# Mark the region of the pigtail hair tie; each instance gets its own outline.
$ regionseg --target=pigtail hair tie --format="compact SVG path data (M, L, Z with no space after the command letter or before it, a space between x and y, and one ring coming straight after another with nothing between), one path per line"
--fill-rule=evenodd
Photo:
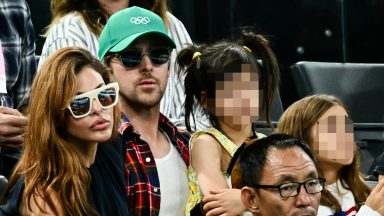
M203 55L199 52L197 51L193 54L192 61L197 57Z
M251 49L244 45L243 48L249 52L251 53L253 51Z

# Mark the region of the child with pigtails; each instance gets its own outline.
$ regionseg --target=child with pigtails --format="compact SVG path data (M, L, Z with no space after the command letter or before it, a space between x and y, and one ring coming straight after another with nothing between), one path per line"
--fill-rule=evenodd
M251 31L243 31L240 39L233 41L220 41L210 45L190 45L179 52L177 62L180 68L180 75L186 76L184 81L186 98L184 106L186 126L190 132L196 129L191 127L191 121L195 121L193 110L198 103L203 110L208 116L212 127L205 130L195 132L190 141L190 165L188 170L190 195L186 210L188 215L220 215L225 213L229 215L241 215L246 209L240 199L240 189L232 188L230 175L226 171L233 155L242 143L251 138L260 138L265 136L254 130L252 122L256 121L263 114L269 123L269 110L273 96L279 84L279 72L277 60L266 38Z

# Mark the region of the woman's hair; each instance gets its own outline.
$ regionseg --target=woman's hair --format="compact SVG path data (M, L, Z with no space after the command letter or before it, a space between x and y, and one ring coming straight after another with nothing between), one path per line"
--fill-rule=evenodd
M68 141L66 132L67 124L67 118L70 113L67 109L68 104L77 93L78 86L77 81L77 74L85 67L89 67L100 73L107 84L108 82L108 72L107 68L87 51L81 48L75 47L68 47L60 50L48 58L38 73L37 73L32 85L30 102L27 109L28 121L24 138L24 148L22 156L13 173L10 179L6 195L12 187L16 183L18 178L23 177L25 184L23 196L23 200L31 200L37 195L43 198L52 210L57 213L57 211L50 197L49 191L54 191L57 195L64 211L65 215L97 215L97 213L92 209L87 200L87 192L91 181L88 171L81 163L73 144ZM112 139L117 133L117 127L120 116L119 106L117 104L113 109L114 121L113 132ZM27 202L29 210L31 204Z
M52 23L47 27L48 31L50 27L55 24L63 17L68 14L72 12L76 12L81 16L91 32L92 32L96 35L100 35L101 32L107 21L108 17L102 8L97 0L51 0L51 5Z
M332 107L337 105L342 107L347 111L345 105L336 97L328 95L312 95L304 98L292 104L283 114L280 119L278 126L278 132L289 134L298 138L309 144L313 148L312 128L324 113ZM355 150L353 161L350 165L346 165L339 171L338 176L342 181L343 186L351 190L357 203L364 203L371 190L362 180L360 174L360 164L357 150ZM328 190L323 190L321 200L321 204L329 207L335 210L335 214L341 212L341 206L334 196ZM324 174L319 165L317 167L320 175Z
M134 6L136 6L144 8L153 12L160 16L164 22L166 26L169 26L169 21L167 17L167 1L165 0L130 0L129 3L129 7Z
M243 30L240 40L234 41L221 41L211 45L201 44L194 44L187 47L180 51L177 57L177 62L179 66L179 74L183 76L185 72L185 82L184 80L186 98L184 103L185 111L185 121L187 129L191 132L190 121L190 115L194 119L193 109L195 105L195 100L200 101L200 95L202 91L206 91L208 98L215 98L216 81L224 81L227 73L241 72L241 64L250 64L250 73L258 73L259 80L259 89L263 91L261 98L262 109L265 115L267 122L270 124L269 109L274 94L277 89L279 82L279 70L276 58L269 45L269 42L262 36L249 31ZM214 127L218 128L217 119L213 114L208 112L211 123Z

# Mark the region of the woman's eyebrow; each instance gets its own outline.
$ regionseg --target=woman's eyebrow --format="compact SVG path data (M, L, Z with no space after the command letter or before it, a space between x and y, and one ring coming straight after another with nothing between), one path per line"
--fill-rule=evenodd
M104 83L100 83L100 84L96 86L93 90L94 90L101 87L101 86L106 85ZM79 91L78 93L77 91L77 95L80 95L86 92L83 92ZM92 90L91 89L91 91L92 91Z

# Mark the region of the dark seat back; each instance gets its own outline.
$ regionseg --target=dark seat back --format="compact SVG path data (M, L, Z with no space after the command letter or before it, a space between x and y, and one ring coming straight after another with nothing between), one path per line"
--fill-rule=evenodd
M1 198L3 194L6 187L8 183L7 179L4 177L4 176L0 175L0 196Z
M310 95L317 94L331 94L340 98L343 102L349 108L350 114L355 123L380 123L384 122L384 64L340 63L318 62L298 62L291 66L291 71L293 80L300 98Z
M279 90L277 90L272 100L271 105L269 109L270 120L271 120L272 125L268 125L266 121L266 119L264 115L261 116L260 119L253 123L254 129L255 127L256 132L261 133L267 135L269 135L275 132L275 129L280 118L284 111L281 98L280 95Z

